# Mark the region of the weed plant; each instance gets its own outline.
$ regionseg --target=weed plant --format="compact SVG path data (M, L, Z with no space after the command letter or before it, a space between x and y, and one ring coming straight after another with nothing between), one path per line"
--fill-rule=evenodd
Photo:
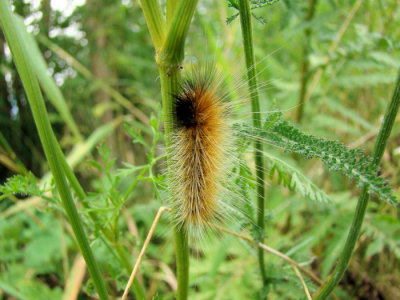
M246 201L243 210L248 217L229 229L216 225L209 229L222 233L219 239L206 239L201 246L191 244L183 227L175 226L170 217L159 217L170 214L170 208L163 208L157 215L158 227L151 226L157 209L168 204L167 199L176 192L168 185L170 177L174 98L179 92L186 47L191 50L196 37L191 28L200 24L204 30L211 47L215 46L216 62L226 74L230 68L220 48L216 47L213 30L207 23L208 15L196 14L196 10L212 9L195 0L167 0L164 7L156 0L141 0L140 4L154 48L155 58L153 63L158 69L162 105L151 104L153 112L149 117L144 106L133 104L108 82L96 78L74 58L46 37L38 36L41 43L68 61L84 76L93 81L127 112L100 126L85 139L59 88L47 73L47 66L36 43L16 14L12 12L6 0L0 0L0 24L28 100L50 173L39 180L14 153L4 135L0 135L1 149L9 160L2 159L17 175L8 178L1 187L0 252L4 254L0 260L0 296L24 299L72 299L77 297L76 285L81 294L106 299L129 294L136 299L294 299L300 295L309 299L348 298L355 296L345 284L338 289L339 281L349 282L353 271L346 272L357 245L366 249L363 254L356 252L357 264L382 253L390 253L388 260L397 264L400 257L398 236L400 227L395 210L397 190L391 188L386 179L385 169L397 170L386 161L382 161L392 129L398 135L395 121L400 101L400 75L394 80L371 75L336 76L332 81L350 88L362 84L394 83L394 91L385 95L382 106L386 108L381 122L373 124L339 102L335 94L326 95L327 107L371 132L376 141L371 157L363 149L346 146L325 133L319 138L318 115L310 106L311 96L325 72L335 73L328 68L342 58L335 57L338 44L362 3L356 0L327 52L332 56L324 57L316 68L308 44L312 41L311 24L318 24L318 1L309 1L304 23L306 40L302 53L299 97L290 97L298 101L297 119L302 125L288 121L279 104L264 100L273 98L258 84L262 63L256 63L258 35L253 36L253 22L265 24L269 20L260 15L261 8L285 7L289 11L301 5L296 2L229 0L230 14L226 15L227 31L241 29L240 55L246 64L247 73L244 80L248 87L251 123L238 118L233 127L238 143L237 160L242 162L232 172L235 188ZM115 132L124 123L124 133L143 154L142 164L123 162L115 157L115 148L101 141ZM52 104L77 145L66 157L54 131L42 92ZM72 169L84 159L94 175L89 185ZM365 33L357 45L349 44L343 59L348 60L374 37ZM281 82L274 85L280 98L290 95L290 87ZM373 50L373 58L381 63L398 59ZM82 256L89 272L89 279L85 280L74 272L83 271ZM328 180L318 182L324 189L312 181L313 172L321 174ZM97 144L97 154L91 159L85 158ZM371 62L355 62L359 71ZM231 77L226 76L226 86L235 87ZM146 237L149 230L156 235L152 242ZM306 126L306 113L315 116ZM314 201L303 203L295 194ZM367 210L370 196L372 214L368 217ZM146 188L152 191L150 198L145 200ZM354 182L360 191L349 187L348 182ZM352 130L344 126L342 130L350 135ZM30 268L34 270L34 278L28 277ZM216 10L226 8L221 4L216 4ZM317 262L309 255L313 252L318 258ZM277 64L272 54L270 65ZM240 95L232 93L232 101ZM311 160L308 166L303 158ZM71 268L72 253L75 257ZM271 112L264 113L266 106Z

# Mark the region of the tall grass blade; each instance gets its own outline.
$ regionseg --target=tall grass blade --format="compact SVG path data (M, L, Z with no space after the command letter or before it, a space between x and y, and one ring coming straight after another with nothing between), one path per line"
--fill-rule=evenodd
M0 24L9 46L15 63L23 84L34 118L49 166L54 178L62 203L71 225L76 239L87 265L95 287L100 299L109 299L105 284L102 278L98 267L82 225L69 188L67 183L63 169L61 164L62 158L59 157L58 146L53 143L56 139L52 130L40 89L33 69L30 64L28 52L23 42L23 37L17 29L17 25L9 8L6 0L0 0Z

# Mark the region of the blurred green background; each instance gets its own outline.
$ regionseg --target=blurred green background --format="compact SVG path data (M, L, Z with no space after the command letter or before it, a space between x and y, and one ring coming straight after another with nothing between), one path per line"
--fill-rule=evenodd
M139 2L130 0L44 1L11 1L14 13L20 16L33 39L26 38L32 61L43 76L41 83L54 131L78 178L89 194L90 207L101 217L101 224L94 223L88 216L88 210L80 209L96 257L114 296L122 293L129 274L99 229L105 224L111 224L116 236L115 241L122 244L133 266L158 208L163 205L165 166L153 159L163 154L160 85L153 47ZM330 0L318 1L282 0L269 6L253 10L253 30L262 112L281 110L286 119L295 122L307 133L338 140L352 147L361 147L370 155L385 108L391 97L400 61L400 4L399 0L359 1ZM3 35L0 33L0 181L3 185L0 205L0 299L91 299L94 287L87 275L53 185L47 176L48 168L28 103ZM312 201L281 185L275 176L268 177L267 200L267 235L265 243L309 267L323 280L327 278L343 246L359 192L354 183L327 169L317 160L306 160L274 151L274 155L281 157L308 177L330 197L330 203ZM347 272L335 294L341 299L400 299L400 219L396 209L372 196L358 245ZM263 293L254 248L231 236L220 236L192 245L189 299L259 299ZM236 11L227 1L205 1L200 1L187 39L186 62L213 61L227 78L227 85L233 92L234 100L244 100L240 110L241 121L250 121L250 105L246 105L245 86L236 91L236 80L245 85L246 73L239 20L234 18ZM172 232L169 218L163 216L140 269L139 278L146 291L148 299L173 299L176 285ZM287 263L266 253L266 267L273 284L269 293L269 299L305 299L300 281ZM400 127L396 121L382 164L382 174L399 195ZM307 279L310 290L316 292L317 286ZM6 180L16 174L25 175L14 181ZM8 191L18 191L14 197ZM314 3L314 14L309 8Z

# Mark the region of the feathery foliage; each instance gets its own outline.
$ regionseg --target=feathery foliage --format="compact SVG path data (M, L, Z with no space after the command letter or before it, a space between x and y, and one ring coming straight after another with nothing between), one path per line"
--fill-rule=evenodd
M235 125L238 134L244 137L260 138L265 142L284 149L285 152L291 152L299 154L308 159L314 158L320 158L325 165L331 170L340 172L344 175L351 179L355 179L359 187L366 187L370 194L375 194L381 199L387 201L392 204L396 204L396 200L392 193L392 189L386 185L386 181L384 178L377 176L378 168L371 164L372 159L367 156L363 156L361 149L350 149L340 142L327 140L303 133L288 122L282 119L281 113L274 113L268 116L264 124L263 129L252 128L246 125Z
M285 161L271 153L264 151L263 156L267 163L269 171L269 177L272 181L276 177L277 182L290 190L290 191L295 192L302 196L314 201L325 202L331 202L330 197L322 190L305 174L295 166L287 161ZM239 164L238 170L233 170L239 173L235 184L239 186L240 190L239 194L241 194L244 199L249 199L248 191L248 187L251 187L254 191L256 184L251 175L251 171L245 162L243 155L248 149L251 143L247 140L240 139L235 151L238 154ZM255 212L249 209L247 214L251 215Z
M5 198L11 195L16 195L29 196L27 195L42 197L49 200L52 199L44 196L45 192L49 189L44 188L40 188L37 183L37 180L33 174L30 172L25 175L16 175L7 179L7 182L0 186L0 193L3 195L0 195L0 200Z
M317 186L304 174L293 166L286 162L274 156L269 153L265 153L264 157L273 164L270 170L269 175L271 180L275 177L277 177L278 182L292 191L298 192L301 196L306 197L314 201L327 202L331 200L328 195Z

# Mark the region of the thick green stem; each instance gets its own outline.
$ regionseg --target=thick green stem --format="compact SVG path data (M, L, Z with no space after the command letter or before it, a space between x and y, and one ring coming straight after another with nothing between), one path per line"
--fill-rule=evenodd
M179 77L180 73L178 67L172 68L159 65L159 69L161 85L162 100L165 136L166 140L167 152L167 160L169 159L170 139L173 128L172 110L173 96L177 93L178 89Z
M253 126L257 128L261 128L261 122L260 105L258 93L257 83L255 62L253 46L251 16L249 2L248 0L239 0L240 19L242 31L246 62L248 73L249 88L250 92L252 112ZM263 148L260 141L256 141L254 147L255 145L254 155L256 168L257 190L257 202L258 206L257 217L257 225L264 231L265 224L264 217L265 189L264 181L265 175L264 176ZM258 258L261 275L264 285L267 283L267 278L264 266L264 253L262 249L258 249ZM263 242L262 236L259 242Z
M186 300L188 297L188 290L189 278L188 274L189 270L189 259L188 238L186 233L183 228L180 229L176 228L175 239L176 260L177 276L178 288L176 298L178 300Z
M337 285L341 279L348 266L350 260L356 243L358 239L365 214L369 198L368 192L366 188L363 188L359 197L356 209L346 242L338 263L329 280L318 293L315 299L318 300L326 299ZM372 164L378 166L380 163L389 137L400 105L400 71L399 73L392 99L386 111L375 145L373 153L373 160Z
M163 110L165 129L165 135L167 150L167 154L169 153L171 145L170 135L172 131L172 97L177 91L179 79L179 69L174 69L159 67L160 73L163 106ZM189 261L188 238L183 229L175 228L175 248L176 256L177 278L178 286L176 298L178 300L186 300L188 295L189 273ZM171 197L173 196L174 191L170 189Z
M156 52L160 50L165 40L166 24L162 15L162 11L160 6L157 0L140 0L146 21Z
M167 165L169 161L169 153L171 145L172 119L172 110L173 96L178 90L180 67L184 57L184 45L189 28L198 0L191 0L179 1L171 0L167 2L168 32L159 52L156 46L157 57L156 59L159 69L162 95L163 113L165 128L165 134L167 150ZM178 286L177 295L178 300L187 300L189 279L189 261L188 238L184 232L185 231L175 228L175 244ZM147 24L161 23L153 20L158 17L147 7L143 3L150 0L142 0L142 8L143 8ZM170 194L172 198L175 192L170 189ZM156 45L155 41L152 33L153 43ZM150 32L153 30L149 27Z
M0 0L0 23L5 36L12 53L14 61L23 84L39 134L42 145L59 194L64 208L69 220L76 239L86 263L95 287L100 299L109 299L106 287L103 280L81 223L80 219L67 183L62 165L62 159L59 154L58 145L54 144L55 137L50 124L42 95L36 78L28 59L27 51L23 45L22 38L15 29L17 28L13 17L5 0Z
M301 68L300 87L300 91L298 100L297 121L301 122L303 115L304 108L305 104L304 101L307 91L307 85L309 77L309 48L310 46L311 28L309 24L305 31L305 35L303 47L302 64ZM317 0L309 0L309 5L307 14L305 18L305 22L310 22L314 16Z
M179 0L167 0L166 3L166 15L167 23L168 29L170 25L176 8L178 4Z
M192 18L196 7L199 0L187 0L185 1L180 1L175 9L173 16L166 39L159 54L157 61L159 65L169 67L179 67L184 59L184 45Z

